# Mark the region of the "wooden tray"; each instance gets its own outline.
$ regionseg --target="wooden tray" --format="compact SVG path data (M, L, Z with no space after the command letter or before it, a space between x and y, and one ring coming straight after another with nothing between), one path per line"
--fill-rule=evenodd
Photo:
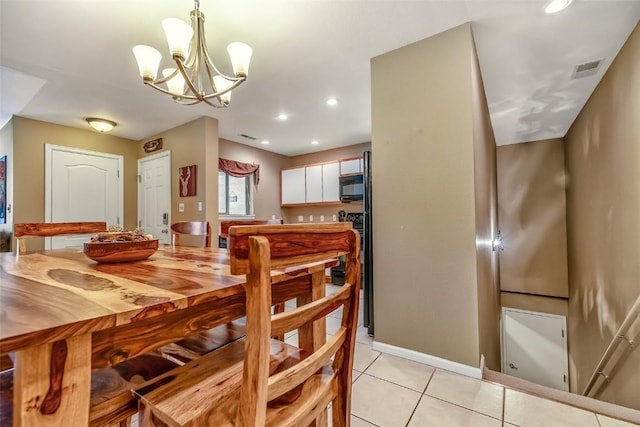
M84 243L84 254L91 259L98 262L109 263L126 262L143 260L155 253L158 248L159 240L157 239L148 240L100 242L92 242Z

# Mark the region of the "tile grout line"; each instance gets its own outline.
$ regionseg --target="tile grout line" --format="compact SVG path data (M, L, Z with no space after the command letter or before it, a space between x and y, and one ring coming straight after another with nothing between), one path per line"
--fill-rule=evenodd
M374 423L359 416L352 414L351 415L351 416L361 420L376 427L380 427L380 426Z
M369 376L369 377L377 379L385 382L390 384L398 386L407 390L409 390L419 394L421 395L424 393L404 385L396 383L392 381L378 376L363 372L361 372L361 374Z
M506 401L506 389L503 385L502 390L502 424L504 427L505 421Z
M489 418L503 422L505 421L499 419L495 417L478 411L473 409L469 408L463 406L443 399L426 393L423 395L444 402L475 413Z

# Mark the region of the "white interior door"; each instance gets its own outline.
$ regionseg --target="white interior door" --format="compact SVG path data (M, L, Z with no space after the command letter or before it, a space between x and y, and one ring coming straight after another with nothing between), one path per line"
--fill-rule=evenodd
M123 156L46 144L45 149L45 221L50 222L68 222L103 221L109 225L120 225L123 217L123 174L119 171L123 170ZM91 236L61 236L45 240L45 248L58 248L79 246Z
M167 151L138 160L138 226L143 229L146 234L151 234L162 243L169 244L170 240L169 225L171 221L171 152Z
M503 373L518 377L535 383L562 390L568 391L568 363L566 329L566 318L561 316L508 308L502 308L503 343L502 368Z

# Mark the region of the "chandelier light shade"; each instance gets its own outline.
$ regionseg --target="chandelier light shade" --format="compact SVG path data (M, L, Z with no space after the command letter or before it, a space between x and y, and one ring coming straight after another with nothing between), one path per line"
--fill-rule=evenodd
M165 19L162 24L168 44L171 57L175 62L176 68L166 68L162 70L162 77L158 78L158 71L162 57L161 53L152 47L141 45L134 46L133 51L144 83L160 91L173 97L175 102L186 105L190 105L204 102L216 108L224 108L230 104L231 91L246 80L253 50L248 45L238 42L230 43L227 49L235 76L229 76L220 72L212 61L208 53L204 31L204 15L199 9L199 0L195 0L194 10L191 11L191 25L179 19L173 18Z
M117 124L110 120L98 118L86 118L86 121L96 130L102 133L110 132Z

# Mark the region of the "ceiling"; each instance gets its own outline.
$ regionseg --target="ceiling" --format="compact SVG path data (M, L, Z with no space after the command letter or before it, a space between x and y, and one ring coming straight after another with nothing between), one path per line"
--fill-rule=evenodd
M161 23L165 17L177 17L187 21L194 2L185 0L0 0L0 106L5 122L11 114L88 130L85 117L103 117L119 123L111 134L138 141L203 116L218 118L220 137L290 156L365 142L371 139L370 58L471 21L497 145L530 141L563 136L640 18L640 0L575 0L569 8L553 16L542 13L546 0L385 0L201 0L200 9L204 13L207 42L214 61L223 72L231 73L225 46L234 40L250 44L254 51L247 81L234 91L229 109L215 109L207 105L183 106L142 84L131 49L136 43L154 46L164 54L161 67L170 65ZM596 74L578 79L570 79L576 65L602 59ZM337 97L339 104L331 108L324 102L330 97ZM409 71L397 80L420 78ZM275 117L283 112L290 116L285 122ZM250 135L257 140L244 139L241 134ZM269 145L259 143L264 139L271 141Z

